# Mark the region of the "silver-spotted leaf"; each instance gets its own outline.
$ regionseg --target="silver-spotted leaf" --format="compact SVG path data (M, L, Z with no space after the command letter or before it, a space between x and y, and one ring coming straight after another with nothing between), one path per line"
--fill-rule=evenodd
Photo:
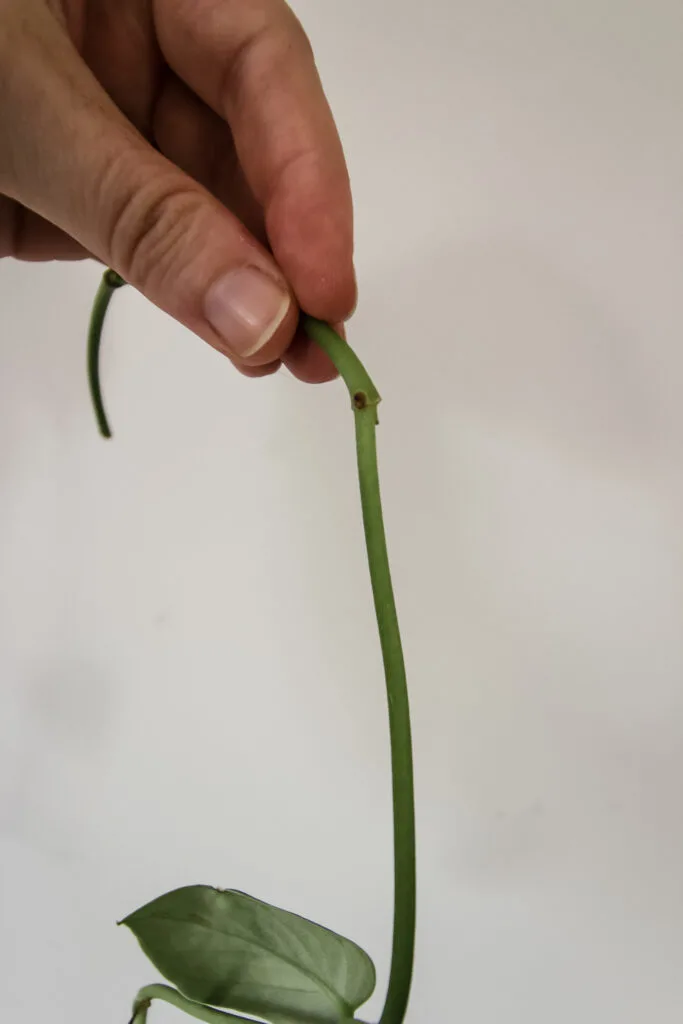
M370 997L375 987L375 969L369 956L354 943L315 923L236 891L219 890L206 886L189 886L165 894L131 914L122 923L130 927L145 953L165 978L189 998L204 1004L257 1015L276 1024L335 1024L352 1018L356 1009Z

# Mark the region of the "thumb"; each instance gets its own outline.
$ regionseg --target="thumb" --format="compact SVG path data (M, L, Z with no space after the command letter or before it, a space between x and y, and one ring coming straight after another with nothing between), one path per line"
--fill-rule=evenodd
M59 23L43 6L30 1L29 16L19 20L14 33L5 34L20 61L1 54L3 67L10 69L0 86L0 134L6 143L0 156L0 190L63 229L165 311L243 367L256 367L278 360L291 341L297 324L297 308L285 279L270 255L229 211L196 182L154 150L120 112L90 72Z

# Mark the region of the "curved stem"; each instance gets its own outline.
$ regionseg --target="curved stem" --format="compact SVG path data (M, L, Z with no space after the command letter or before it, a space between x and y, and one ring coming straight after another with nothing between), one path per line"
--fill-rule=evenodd
M107 310L114 290L124 285L125 281L112 270L106 270L98 288L92 309L88 335L87 360L89 385L93 405L100 433L105 438L111 438L111 432L104 407L102 397L99 370L99 358L102 330Z
M193 1001L184 996L174 988L161 984L152 984L141 989L136 997L133 1008L133 1016L130 1024L145 1024L148 1010L154 999L162 1000L185 1012L206 1024L226 1024L226 1022L240 1022L240 1024L251 1024L247 1018L215 1009Z
M405 1016L410 992L414 952L416 913L416 872L414 794L410 716L405 668L385 537L378 472L376 442L377 407L379 394L359 360L346 343L326 323L304 316L302 323L305 332L324 349L342 376L351 394L355 415L357 459L367 553L386 681L389 715L391 746L394 828L394 915L392 956L388 988L380 1024L401 1024Z
M410 716L405 668L385 537L378 472L375 429L380 398L378 391L355 353L329 325L305 315L302 319L303 329L329 356L348 387L355 415L357 462L367 555L385 674L390 728L394 832L394 914L391 967L386 998L379 1024L403 1024L411 987L415 939L416 909L416 870L414 792ZM102 403L98 362L102 327L112 291L124 283L113 271L106 271L95 300L88 339L88 363L90 386L99 426L104 437L111 435ZM161 998L212 1024L246 1020L192 1002L166 986L158 985L143 989L138 998L132 1024L145 1024L150 998Z

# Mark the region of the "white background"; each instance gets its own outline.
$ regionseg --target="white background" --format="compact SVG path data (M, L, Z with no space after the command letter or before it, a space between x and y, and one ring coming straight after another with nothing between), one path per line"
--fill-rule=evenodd
M419 934L410 1024L674 1024L683 1015L683 293L683 7L679 0L302 1L296 7L309 31L348 153L355 192L360 303L350 334L384 393L380 441L388 529L413 697L419 833ZM107 445L96 437L84 377L84 332L99 271L91 265L28 267L6 261L0 267L0 649L0 1018L13 1024L124 1024L135 989L157 977L117 918L171 887L200 881L244 889L347 933L372 952L379 970L378 994L362 1015L376 1020L387 973L391 915L389 770L383 688L363 553L348 402L341 384L308 389L285 375L252 383L129 289L116 296L102 358L106 397L117 437ZM153 1021L179 1021L175 1010L157 1008Z

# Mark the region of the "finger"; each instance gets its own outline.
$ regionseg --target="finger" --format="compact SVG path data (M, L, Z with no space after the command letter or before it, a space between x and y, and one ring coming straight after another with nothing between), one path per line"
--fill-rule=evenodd
M241 165L255 197L264 209L266 228L273 253L292 286L300 305L309 313L330 321L343 320L351 313L356 299L352 258L353 240L351 199L348 176L339 138L318 76L308 40L292 12L282 0L210 0L198 6L194 0L175 0L173 4L157 5L155 13L159 41L167 62L230 126Z
M223 120L212 110L172 72L168 71L158 97L153 114L152 133L154 141L161 153L206 188L239 219L255 238L268 248L268 243L262 210L248 185L238 160L230 130Z
M281 365L280 361L275 361L265 365L255 367L251 367L237 364L237 369L245 376L252 378L259 378L272 375L278 371Z
M154 138L162 153L207 188L240 219L256 238L267 243L263 213L245 179L237 158L229 129L223 121L177 77L170 73L155 107L153 126ZM337 373L330 359L302 333L298 331L283 360L290 371L302 381L316 383L335 379Z
M310 339L299 329L283 357L283 363L292 374L300 380L306 383L324 383L335 379L338 375L331 361L317 345L311 343Z
M22 205L0 194L0 257L9 256L22 261L79 260L85 258L89 255L81 245L58 228Z
M251 365L266 365L278 359L288 346L296 327L297 311L286 283L271 256L248 234L238 220L200 186L150 147L118 110L85 66L56 20L46 17L38 24L30 18L31 32L22 43L22 62L13 62L9 83L4 83L0 115L0 134L9 141L8 160L0 154L0 189L62 228L96 256L109 264L148 298L221 351Z
M282 362L293 375L306 383L323 383L331 381L337 377L338 373L332 362L318 345L313 343L299 324L294 338L283 357ZM332 324L336 331L342 338L347 339L344 323Z
M161 79L163 60L157 44L151 2L147 0L116 0L116 3L87 3L83 10L82 44L79 48L86 63L105 90L124 114L144 135L148 135L153 107Z

